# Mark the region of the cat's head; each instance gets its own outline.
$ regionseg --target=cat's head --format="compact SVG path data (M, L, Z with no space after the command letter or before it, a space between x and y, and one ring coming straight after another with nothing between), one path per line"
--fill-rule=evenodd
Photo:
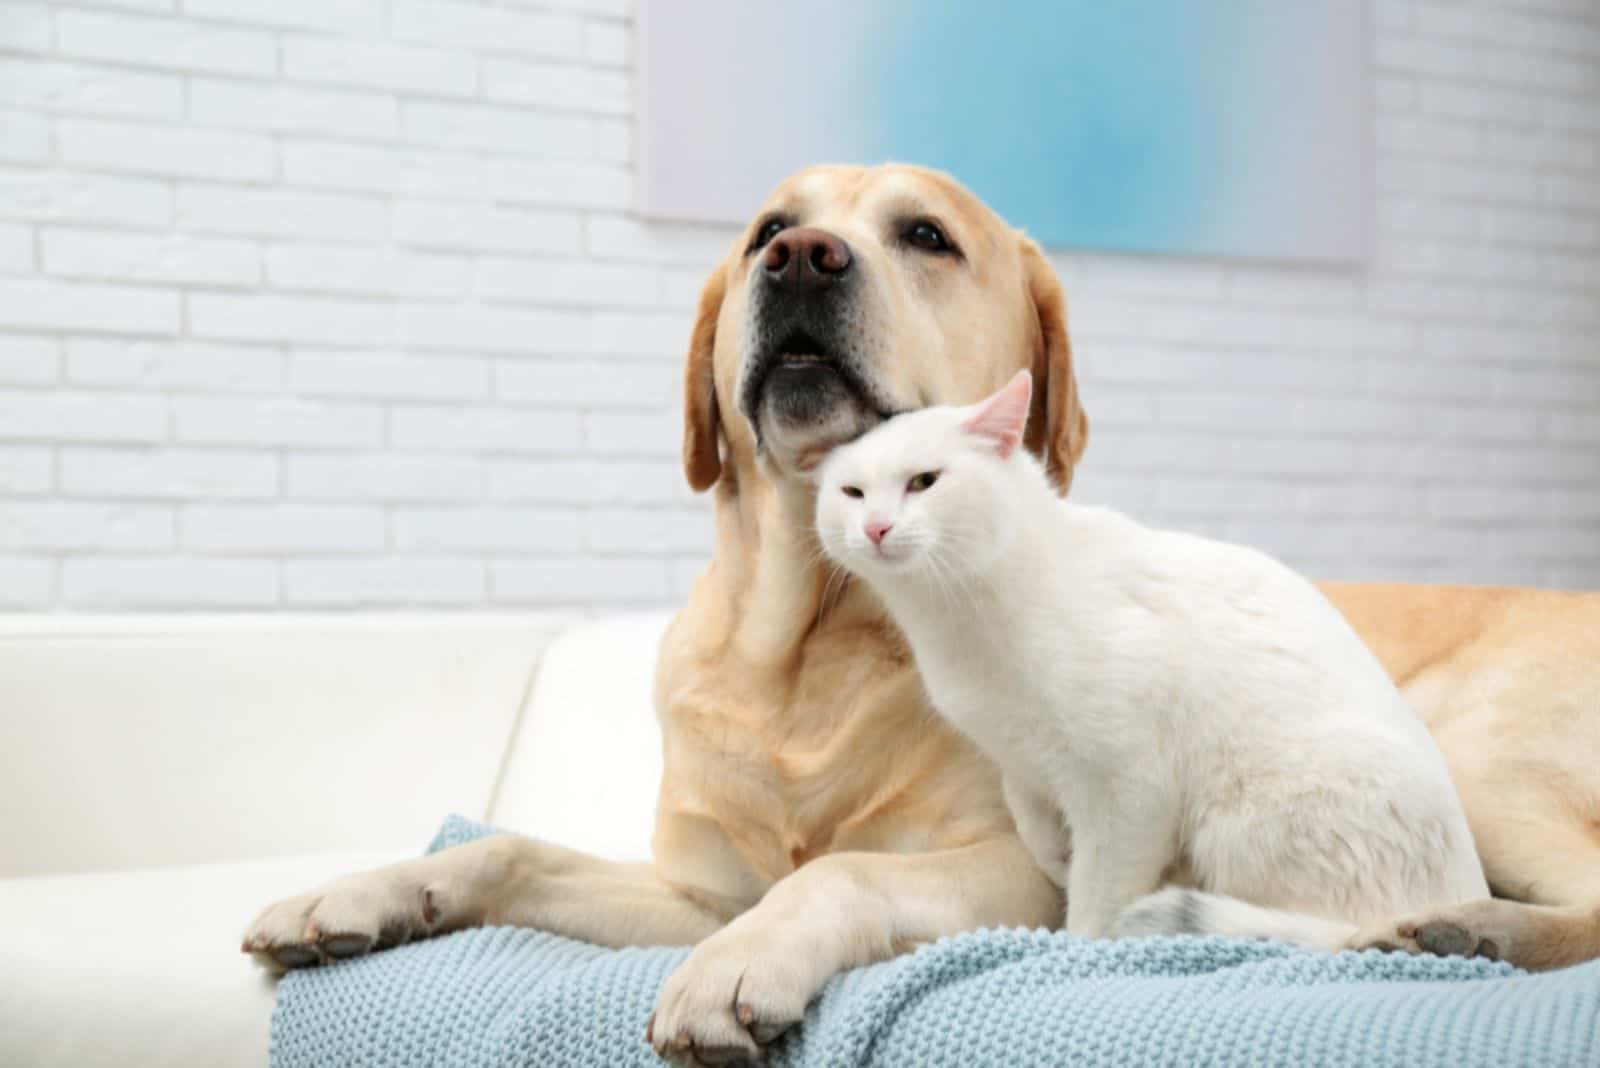
M1015 501L1020 473L1030 459L1019 451L1029 412L1032 376L1024 369L997 393L972 406L929 408L897 416L831 454L819 474L817 529L824 549L833 560L870 581L889 576L920 575L937 584L982 570L1011 543L1018 517Z

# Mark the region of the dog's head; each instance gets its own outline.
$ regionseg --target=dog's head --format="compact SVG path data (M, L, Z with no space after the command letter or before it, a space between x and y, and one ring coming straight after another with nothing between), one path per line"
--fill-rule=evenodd
M832 447L855 437L897 412L934 404L967 404L995 390L1021 368L1031 369L1037 384L1026 440L1064 491L1087 440L1087 422L1078 401L1060 284L1037 246L948 176L919 168L890 164L882 167L818 167L801 172L782 183L711 276L702 294L687 361L684 462L693 489L708 489L727 471L761 463L772 477L805 479Z

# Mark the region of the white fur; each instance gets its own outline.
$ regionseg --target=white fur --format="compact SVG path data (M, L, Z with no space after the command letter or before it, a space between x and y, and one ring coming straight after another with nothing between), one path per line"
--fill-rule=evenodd
M1009 389L972 408L932 408L898 417L831 455L819 475L818 530L827 554L872 586L904 630L935 708L999 763L1020 833L1047 872L1068 890L1067 929L1084 936L1186 929L1289 939L1334 948L1360 924L1438 904L1487 897L1488 891L1461 803L1430 734L1344 619L1308 581L1258 551L1180 533L1151 530L1114 511L1071 504L1055 492L1038 462L994 433L1010 412L1025 419L1028 384L1015 379ZM1209 893L1140 899L1173 882ZM893 523L879 549L863 533L869 520ZM918 491L907 485L922 472L939 472L933 486Z

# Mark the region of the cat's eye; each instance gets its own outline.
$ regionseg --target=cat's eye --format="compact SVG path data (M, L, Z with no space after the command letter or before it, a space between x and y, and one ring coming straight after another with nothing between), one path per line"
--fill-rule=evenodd
M842 492L848 497L859 499L864 497L863 491L858 487L846 485L842 487Z
M908 492L920 492L926 490L935 484L941 472L935 471L930 471L918 474L909 480L906 487Z

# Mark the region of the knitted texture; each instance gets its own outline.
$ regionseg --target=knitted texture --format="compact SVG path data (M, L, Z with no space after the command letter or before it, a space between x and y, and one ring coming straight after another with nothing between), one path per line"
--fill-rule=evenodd
M1600 1065L1600 963L1537 976L1489 961L1376 953L1322 954L1273 943L1195 937L1093 942L1058 933L1010 929L973 932L834 978L800 1024L773 1047L767 1061L775 1066L928 1065L1256 1065L1443 1066ZM272 1066L458 1066L465 1068L661 1065L643 1039L659 986L689 952L682 948L608 950L531 930L484 927L284 977L272 1023ZM482 825L452 816L430 849L446 848L493 832Z

